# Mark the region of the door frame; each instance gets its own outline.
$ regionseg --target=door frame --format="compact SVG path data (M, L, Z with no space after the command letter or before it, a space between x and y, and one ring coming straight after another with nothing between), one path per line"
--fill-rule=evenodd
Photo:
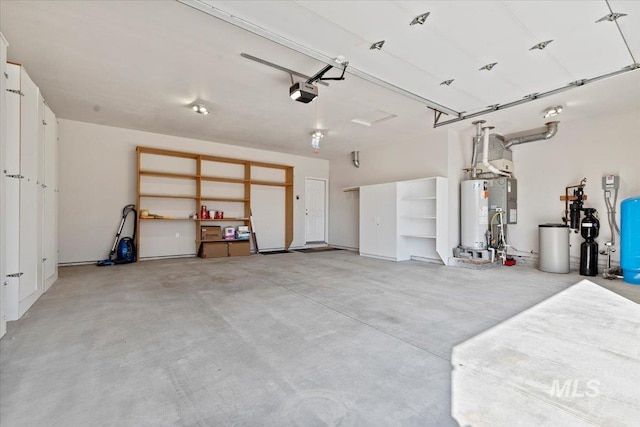
M304 208L306 212L307 195L306 193L307 185L307 181L310 180L324 181L325 185L325 204L324 215L325 219L324 230L324 243L328 244L329 217L329 179L310 176L305 176L305 192L304 201L305 205ZM307 242L307 225L306 214L305 217L305 246L310 242Z

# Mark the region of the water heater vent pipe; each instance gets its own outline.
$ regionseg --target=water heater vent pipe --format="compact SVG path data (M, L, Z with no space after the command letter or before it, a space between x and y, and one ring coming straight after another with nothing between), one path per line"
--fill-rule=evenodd
M491 172L495 174L509 177L512 175L509 173L503 172L491 164L488 159L489 155L489 131L494 128L491 126L486 126L482 128L484 132L483 152L483 165Z
M513 138L509 139L504 143L504 147L508 148L512 146L535 141L542 140L547 140L551 138L556 135L558 128L559 121L545 123L546 129L544 132L530 135Z

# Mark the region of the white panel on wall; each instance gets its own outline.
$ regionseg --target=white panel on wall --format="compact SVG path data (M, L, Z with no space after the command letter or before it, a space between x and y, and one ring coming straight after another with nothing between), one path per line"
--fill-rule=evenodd
M284 217L285 213L285 189L281 187L253 185L251 188L251 203L254 220L255 230L260 250L269 249L283 249L285 245L284 237L285 231Z
M208 161L203 161L201 165L201 175L205 176L216 177L222 177L238 179L244 179L245 173L245 166L242 164L236 164L220 162Z
M201 188L201 196L204 198L224 198L243 199L245 198L244 191L244 184L209 181L203 181ZM205 203L208 207L212 203Z
M182 179L151 176L141 176L140 188L141 194L154 195L182 195L195 197L196 193L196 189L195 180L191 179ZM183 172L175 172L178 173L185 173ZM142 206L143 209L146 206Z
M195 221L140 221L140 227L144 237L140 242L140 258L155 257L160 257L182 255L195 255Z
M254 180L267 181L280 182L284 183L286 180L285 170L281 169L267 168L262 167L252 166L251 171L251 179Z

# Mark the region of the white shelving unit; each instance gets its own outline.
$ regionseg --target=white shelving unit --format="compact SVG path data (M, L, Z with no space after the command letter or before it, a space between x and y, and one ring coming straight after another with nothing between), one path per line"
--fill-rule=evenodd
M429 261L439 261L445 263L448 258L448 232L447 213L448 209L447 179L443 177L433 177L429 178L398 182L398 244L398 260L407 260L411 259Z
M360 187L360 255L397 261L416 260L445 263L449 256L448 231L448 214L447 179L443 177L433 177L420 179Z

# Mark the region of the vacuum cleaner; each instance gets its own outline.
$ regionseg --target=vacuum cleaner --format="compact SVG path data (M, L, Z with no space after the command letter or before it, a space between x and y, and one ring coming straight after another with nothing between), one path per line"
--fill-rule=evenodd
M134 222L134 228L132 237L125 237L120 239L121 234L127 218L130 213L134 212L134 221L135 221L137 214L135 207L133 204L127 205L123 208L121 222L108 258L97 263L97 266L110 266L116 264L124 264L136 262L136 254L134 242L135 240L137 224Z

